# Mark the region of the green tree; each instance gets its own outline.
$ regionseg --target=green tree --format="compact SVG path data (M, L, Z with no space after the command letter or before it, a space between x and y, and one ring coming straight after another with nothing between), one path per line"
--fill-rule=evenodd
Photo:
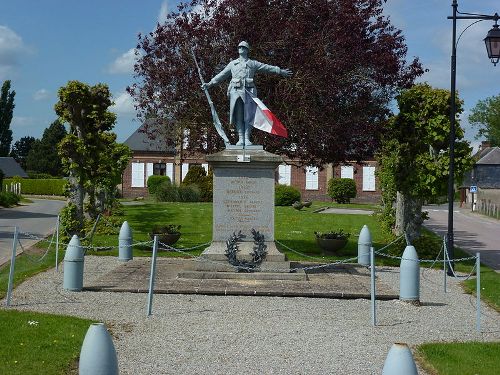
M21 166L25 170L27 169L26 160L29 153L33 146L36 141L36 138L30 136L26 136L15 142L11 149L10 156L14 158Z
M0 98L0 157L4 157L9 155L10 148L12 140L12 131L10 127L13 115L13 111L15 106L14 102L15 92L10 90L11 86L11 80L6 80L3 84L1 89Z
M57 151L57 146L67 134L67 132L64 126L59 120L55 120L49 127L45 129L42 138L35 142L27 156L26 163L27 170L39 173L46 173L55 176L62 176L63 174L61 159Z
M449 141L450 123L449 119L451 96L449 91L433 88L427 84L418 84L400 94L397 98L400 113L390 118L378 157L380 168L378 175L383 189L383 221L398 235L406 232L411 240L418 237L423 220L421 208L424 199L446 195L449 172ZM457 120L455 146L455 172L458 180L472 166L471 149L468 142L463 139L464 133ZM462 112L462 103L457 96L456 105L458 115Z
M116 135L111 132L116 120L116 115L108 110L113 103L111 99L111 94L107 85L99 84L93 86L77 81L69 81L67 85L58 90L59 101L55 104L55 110L61 122L69 124L70 130L58 146L58 150L64 168L70 175L71 192L70 199L77 208L73 212L80 232L83 227L84 217L84 196L88 195L88 204L85 211L89 216L94 217L98 211L97 201L110 196L127 164L130 154L128 147L115 143Z
M476 138L484 137L491 142L491 146L500 146L500 95L489 97L484 100L480 100L471 111L471 114L468 118L469 122L474 125L479 126L479 130Z

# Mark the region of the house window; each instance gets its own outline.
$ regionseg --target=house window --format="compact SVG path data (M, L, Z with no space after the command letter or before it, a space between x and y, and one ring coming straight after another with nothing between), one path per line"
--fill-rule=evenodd
M290 165L282 164L283 165L279 165L278 172L278 183L284 185L291 185L291 167Z
M375 167L371 166L364 166L363 169L363 185L362 187L363 191L375 191Z
M131 187L144 187L144 163L132 163L132 176Z
M167 172L167 167L166 163L154 163L153 166L153 173L154 175L158 175L165 176Z
M343 178L348 178L353 179L354 177L354 167L352 166L341 166L341 173L340 177Z
M318 168L316 167L307 167L306 170L306 187L305 185L306 190L318 190Z
M207 174L208 174L209 170L209 165L206 163L205 163L201 164L201 165Z

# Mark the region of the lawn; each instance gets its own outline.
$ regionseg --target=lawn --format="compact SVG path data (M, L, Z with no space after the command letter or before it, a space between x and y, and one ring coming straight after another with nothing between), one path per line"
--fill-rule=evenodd
M86 331L93 321L71 317L51 315L31 312L9 311L0 309L0 374L19 375L29 374L46 375L76 373L74 367L80 351Z
M421 364L430 374L449 375L454 375L458 374L465 375L495 375L499 373L500 363L500 342L491 343L471 342L466 343L428 343L420 345L417 349L417 356Z

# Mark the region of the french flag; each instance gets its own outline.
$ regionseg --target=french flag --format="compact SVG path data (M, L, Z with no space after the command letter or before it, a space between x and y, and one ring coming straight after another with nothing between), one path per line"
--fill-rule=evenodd
M280 121L267 107L261 100L254 96L247 93L246 104L246 114L249 116L248 121L250 123L256 128L265 132L283 137L288 138L288 133L286 128Z

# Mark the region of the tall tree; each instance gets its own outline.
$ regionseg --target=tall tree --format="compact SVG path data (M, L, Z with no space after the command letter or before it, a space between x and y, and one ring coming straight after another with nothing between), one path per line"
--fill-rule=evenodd
M57 151L57 146L62 140L66 136L67 132L63 124L59 120L55 120L49 127L44 130L42 138L36 141L28 155L26 160L27 170L28 170L40 173L46 173L55 176L63 176L63 173L61 159Z
M416 77L423 72L418 59L406 63L407 49L401 31L394 28L382 12L382 0L275 0L194 0L186 4L180 4L178 12L170 13L166 22L147 35L140 35L137 50L140 57L135 67L137 82L127 89L136 101L142 118L154 117L165 126L165 132L177 142L184 129L189 129L191 149L211 152L222 148L222 142L213 128L209 107L202 92L190 49L194 47L207 81L238 55L236 48L240 41L245 40L250 43L250 58L293 70L292 79L282 80L272 75L258 76L259 95L288 128L289 140L278 138L256 131L253 135L255 142L264 144L267 150L301 160L305 164L337 163L344 160L361 160L371 156L377 147L381 125L390 114L389 103L400 89L410 87ZM225 87L221 85L211 90L213 102L220 113L225 113L228 106ZM159 136L156 131L150 130L150 137Z
M14 102L15 92L10 90L11 86L11 80L6 80L3 84L1 89L0 98L0 156L8 156L10 149L12 141L12 131L10 127L13 115L13 111L15 106Z
M21 166L25 171L27 166L26 163L26 159L35 142L36 142L36 138L31 136L26 136L15 142L9 155L14 158Z
M447 190L449 158L450 108L451 96L449 91L433 88L427 84L417 84L410 89L403 91L397 98L399 113L389 121L378 157L380 168L378 175L382 186L385 221L398 236L406 232L411 239L418 238L423 220L422 213L423 200L445 195ZM468 142L463 139L464 133L457 118L455 146L455 170L457 181L472 166L471 149ZM457 96L456 105L458 115L462 112L462 103Z
M111 94L107 85L99 84L93 86L77 81L71 81L65 86L58 90L59 102L54 106L61 122L68 123L70 127L69 133L61 142L58 148L64 168L70 174L73 194L71 198L75 207L75 219L78 223L75 232L82 232L84 216L84 198L87 193L89 203L87 213L94 218L97 212L96 197L100 188L108 187L117 179L112 177L122 173L127 164L130 153L129 147L121 147L115 143L116 135L111 132L117 116L108 110L113 103L111 99Z
M484 137L491 142L491 146L500 146L500 93L499 95L486 98L485 100L480 100L471 111L471 114L468 118L470 123L480 127L476 138Z

